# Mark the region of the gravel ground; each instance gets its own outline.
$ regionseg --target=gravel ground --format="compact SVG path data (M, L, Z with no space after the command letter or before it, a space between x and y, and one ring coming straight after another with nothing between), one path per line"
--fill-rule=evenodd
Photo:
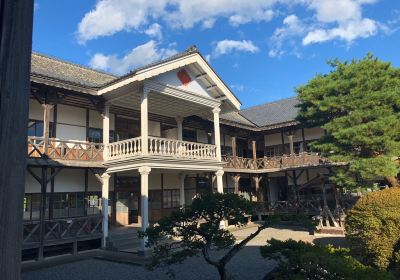
M90 259L77 262L65 264L28 272L22 274L22 280L82 280L112 280L140 280L148 279L155 280L172 279L166 275L166 271L160 269L152 271L148 271L142 266L118 263L94 259ZM281 240L291 239L313 242L316 238L305 231L299 230L269 228L264 230L255 238L246 245L227 265L227 271L232 279L261 279L273 268L275 263L272 261L262 258L259 252L259 247L266 244L266 241L272 237ZM176 279L189 279L193 280L212 279L218 279L219 277L215 268L209 265L201 258L190 258L183 263L172 267L176 274ZM256 228L246 228L234 232L239 241L249 235ZM323 238L318 238L320 242L325 243ZM332 238L328 238L327 242L332 243Z

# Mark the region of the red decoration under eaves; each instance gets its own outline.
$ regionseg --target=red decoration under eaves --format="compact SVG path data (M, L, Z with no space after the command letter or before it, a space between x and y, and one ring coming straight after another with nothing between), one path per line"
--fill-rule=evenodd
M189 75L185 69L183 69L177 72L177 74L178 79L179 79L183 85L187 85L188 84L192 81Z

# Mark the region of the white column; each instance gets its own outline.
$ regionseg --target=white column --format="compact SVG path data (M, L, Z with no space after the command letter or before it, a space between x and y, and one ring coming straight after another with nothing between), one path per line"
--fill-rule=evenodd
M177 139L179 140L183 140L183 118L179 117L176 118L177 126Z
M217 183L217 190L219 193L223 193L223 176L224 172L223 170L219 170L214 174L216 175Z
M148 211L148 177L151 171L151 168L147 166L144 166L139 168L139 172L141 176L141 219L142 223L141 227L142 231L144 231L148 228L149 224ZM147 238L142 239L142 247L143 251L147 250L149 249L145 247L146 241L147 243Z
M144 88L141 98L141 127L142 151L142 155L147 155L148 153L148 90Z
M110 119L109 113L110 105L108 104L106 104L104 108L104 111L102 116L103 118L103 143L104 147L103 154L103 159L106 160L107 160L108 154L109 134L110 128L110 123L109 119Z
M185 204L185 193L184 184L185 178L185 174L179 174L180 184L180 206L183 208Z
M103 232L102 247L105 248L108 235L108 210L109 190L109 183L110 175L107 173L105 173L101 175L102 181L102 230Z
M219 114L221 110L219 107L217 107L212 110L213 114L214 128L214 133L216 149L216 156L218 161L221 161L221 152L220 135L219 116Z

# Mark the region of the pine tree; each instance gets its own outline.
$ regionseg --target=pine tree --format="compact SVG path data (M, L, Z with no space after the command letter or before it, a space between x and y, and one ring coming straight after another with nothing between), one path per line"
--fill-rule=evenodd
M362 59L342 62L336 59L327 63L333 68L329 74L318 75L306 84L296 89L301 102L298 120L306 127L320 126L328 132L326 136L312 143L312 147L333 161L348 163L346 167L338 170L332 179L339 185L348 187L369 186L380 178L384 178L390 187L400 186L399 177L400 168L399 164L400 148L400 69L394 67L389 63L380 61L370 53Z

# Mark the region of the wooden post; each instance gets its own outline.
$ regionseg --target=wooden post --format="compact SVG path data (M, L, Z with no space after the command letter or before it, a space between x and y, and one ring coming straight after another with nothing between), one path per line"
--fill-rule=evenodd
M252 150L253 160L256 160L257 159L256 146L256 142L254 139L252 142Z
M288 135L288 136L290 148L290 155L293 155L294 154L294 150L293 135L292 134Z
M44 148L44 154L47 154L48 148L49 131L50 117L50 110L52 109L53 105L46 104L42 104L44 116L43 117L43 130Z
M234 182L234 193L237 194L239 193L239 188L240 174L231 174L231 176Z
M235 158L237 155L236 141L236 137L231 137L232 154L232 158L233 157Z
M42 260L43 258L43 253L45 230L45 223L46 203L47 181L47 167L42 167L41 174L41 186L40 207L40 211L39 215L40 225L40 245L38 253L38 260Z
M219 107L215 107L212 111L213 113L214 131L215 142L216 150L216 157L217 161L221 161L221 146L220 139L221 141L220 133L219 114L221 110Z
M30 85L30 68L32 33L33 1L19 0L0 0L0 122L0 146L4 152L0 161L0 274L2 279L15 280L20 278L21 265L22 221L23 209L22 205L24 196L27 149L28 100Z

